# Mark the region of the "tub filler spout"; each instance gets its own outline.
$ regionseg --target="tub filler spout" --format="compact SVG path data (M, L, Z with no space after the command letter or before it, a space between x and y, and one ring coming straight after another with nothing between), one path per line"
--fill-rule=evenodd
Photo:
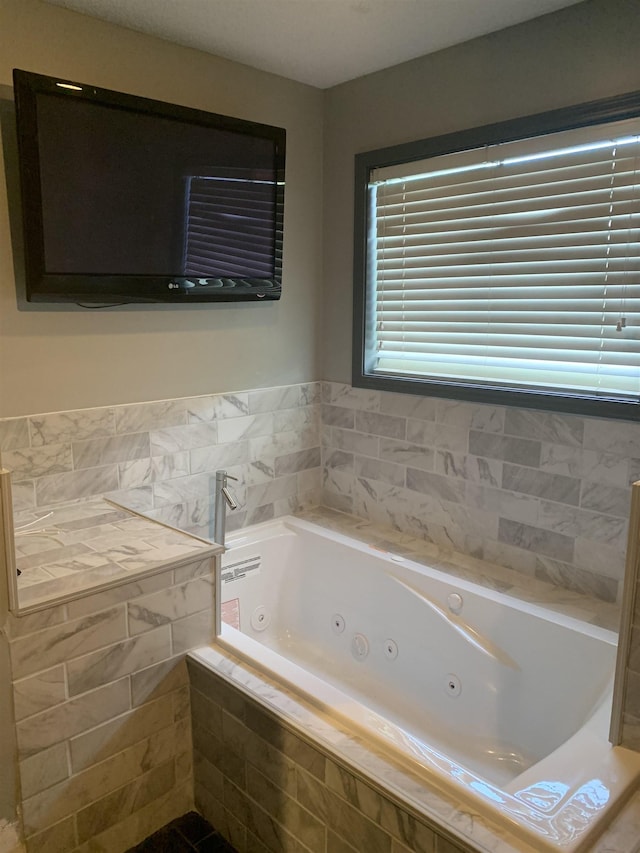
M228 486L228 480L237 480L237 478L230 475L224 470L218 470L215 477L213 538L215 542L223 546L225 545L226 512L228 506L230 510L235 510L238 505L231 492Z

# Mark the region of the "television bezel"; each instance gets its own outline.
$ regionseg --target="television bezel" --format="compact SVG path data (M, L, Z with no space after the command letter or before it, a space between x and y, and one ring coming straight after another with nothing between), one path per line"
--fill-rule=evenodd
M69 303L100 305L139 303L180 303L278 300L281 294L286 131L282 128L102 88L60 77L47 76L14 68L13 74L18 148L19 174L22 203L26 299L30 302ZM274 143L275 197L273 276L268 278L225 277L204 279L166 274L105 274L97 272L60 274L46 271L38 131L37 98L38 94L53 94L61 98L76 98L132 112L156 116L180 123L190 123L270 140Z

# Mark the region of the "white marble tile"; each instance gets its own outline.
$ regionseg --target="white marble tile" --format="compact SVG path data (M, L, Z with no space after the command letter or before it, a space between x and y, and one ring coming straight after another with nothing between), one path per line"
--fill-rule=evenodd
M179 655L199 646L209 644L214 636L214 619L212 610L204 610L171 623L172 645L172 651L174 655Z
M619 548L591 538L577 537L575 541L575 553L573 563L583 569L602 575L620 580L624 578L625 554Z
M20 417L16 418L10 418L0 419L0 451L5 457L3 452L20 448L28 448L30 444L29 426L27 417Z
M582 485L580 500L580 507L627 519L630 511L631 495L629 487L622 488L591 481L585 481Z
M302 450L276 457L274 468L275 477L281 477L307 469L312 468L318 468L321 464L321 456L320 447Z
M369 389L357 388L347 384L335 382L331 382L325 384L325 393L323 396L326 402L333 405L366 411L375 412L380 411L380 406L381 392Z
M244 464L249 461L249 441L241 440L229 443L195 449L190 452L190 469L192 475L203 473L214 475L216 470Z
M436 401L436 420L440 423L468 430L473 429L494 433L502 433L504 429L505 417L505 408L440 398Z
M498 541L538 553L570 564L574 559L574 539L570 536L531 525L519 523L505 518L499 518Z
M29 420L31 439L32 447L115 435L115 414L113 408L97 408L30 416Z
M588 510L548 501L541 501L538 516L538 522L541 527L575 537L581 537L606 544L624 551L626 543L627 531L627 519L619 518Z
M614 486L624 487L628 485L628 475L629 461L624 457L565 445L543 442L540 463L540 470L575 477Z
M404 417L434 421L436 414L436 399L419 395L400 394L385 392L381 392L380 397L380 413L392 414Z
M130 697L129 680L125 678L117 682L104 686L38 714L25 719L16 725L16 731L20 758L32 755L50 747L61 741L92 730L99 724L117 717L130 707Z
M32 676L14 682L13 690L15 719L19 720L47 709L64 701L66 697L66 684L65 673L63 665L59 665Z
M185 399L181 399L117 406L115 410L115 418L116 430L119 434L143 432L168 427L177 426L186 423Z
M69 695L71 697L93 690L104 684L115 681L134 672L145 668L166 659L171 656L170 628L168 624L162 624L140 635L100 649L67 662L66 666Z
M271 435L274 431L273 413L269 412L257 414L223 420L218 424L218 442L223 443L240 441L260 436Z
M274 430L277 432L282 432L312 428L318 429L320 422L320 406L310 405L312 406L304 406L297 409L290 409L278 411L274 413Z
M109 465L103 467L93 468L41 477L35 481L36 495L36 502L38 506L46 506L96 496L115 491L119 488L117 465Z
M167 728L74 776L63 784L59 784L28 799L24 804L24 814L25 830L29 834L85 807L93 802L100 800L106 794L121 787L125 784L172 758L175 753L171 740L173 732L171 728Z
M131 636L148 631L155 627L168 624L176 619L184 617L203 610L212 610L214 605L213 592L213 579L209 577L200 577L191 581L170 587L162 591L138 598L133 602L127 603L128 624L129 632Z
M69 772L66 743L62 742L20 761L19 768L21 795L23 800L68 778Z
M279 499L292 496L296 493L297 480L295 474L291 474L277 478L268 483L254 485L247 488L247 502L252 506L258 506L272 502Z
M120 717L113 714L104 717L101 724L96 723L92 729L81 732L71 738L70 747L71 768L74 773L116 754L139 741L173 724L173 707L171 695L166 695L125 713L128 708L124 707ZM127 685L127 696L129 692L129 678L121 680ZM115 685L107 685L102 691L113 690ZM101 691L92 691L84 696L90 697ZM78 702L85 697L73 701Z
M309 397L306 393L303 401L302 394L302 386L298 385L293 385L257 390L249 393L249 412L253 414L265 412L274 412L284 409L293 408L309 404Z
M503 462L497 460L478 457L467 454L438 449L435 454L433 469L437 473L450 477L461 478L479 484L499 489L502 481Z
M249 414L249 396L247 392L213 395L186 399L187 414L189 423L208 422L220 419L233 418Z
M12 482L12 504L14 513L18 513L22 511L34 508L36 504L35 491L35 481L31 480Z
M76 656L81 655L119 640L126 636L126 616L124 606L117 606L103 611L48 628L15 640L11 645L10 650L14 678L20 678L67 661Z
M99 592L68 603L67 608L69 619L81 617L91 613L107 609L123 602L133 601L140 597L156 592L171 585L173 580L172 569L164 572L121 585L112 589Z
M506 412L504 432L510 435L541 439L545 441L577 447L582 446L585 432L585 419L578 416L520 409L509 407Z
M136 488L120 489L104 493L103 497L131 510L135 512L145 512L153 507L153 492L151 486L141 486Z
M150 431L151 443L151 454L156 455L164 455L217 444L217 425L214 421L210 423L195 423L184 426L171 427L163 429L154 430Z
M407 419L398 416L366 411L356 411L355 430L361 432L398 439L404 439L407 435ZM339 427L343 424L337 424Z
M82 441L73 441L72 446L74 467L76 470L101 466L138 459L148 458L150 454L149 432L123 434L107 438L101 438Z
M70 471L72 467L71 444L54 444L31 448L24 448L17 450L2 450L2 465L12 473L12 479L19 480Z
M158 481L186 476L191 473L189 465L189 452L179 452L172 454L156 456L151 456L152 474L154 481Z
M266 436L257 437L249 439L249 459L254 460L269 461L280 455L320 445L320 431L316 425L299 430L289 430Z
M154 484L153 489L155 507L159 507L192 501L198 498L209 498L214 494L215 486L215 475L207 473L201 473L174 480L161 482Z
M434 454L433 450L414 443L381 437L379 440L379 459L424 470L434 471ZM361 449L356 449L356 453L362 453Z
M604 453L627 457L640 457L640 425L607 419L585 419L584 440L584 447Z

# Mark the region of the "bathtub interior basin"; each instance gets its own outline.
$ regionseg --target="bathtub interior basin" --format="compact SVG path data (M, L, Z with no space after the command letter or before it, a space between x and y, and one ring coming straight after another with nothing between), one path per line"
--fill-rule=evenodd
M237 532L228 538L220 579L222 627L218 642L301 694L319 708L374 740L396 760L406 762L429 783L464 796L538 849L579 851L632 788L640 773L640 755L610 745L607 740L617 637L614 633L466 581L303 520L288 517Z

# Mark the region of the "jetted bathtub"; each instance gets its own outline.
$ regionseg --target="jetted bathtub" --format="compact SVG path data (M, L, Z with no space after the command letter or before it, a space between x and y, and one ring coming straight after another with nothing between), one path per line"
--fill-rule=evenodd
M539 850L583 851L639 776L640 756L607 743L617 637L611 632L479 586L300 519L287 517L229 535L221 576L222 625L218 642L347 724L365 732L396 759L405 761L427 781L472 801L474 806Z

